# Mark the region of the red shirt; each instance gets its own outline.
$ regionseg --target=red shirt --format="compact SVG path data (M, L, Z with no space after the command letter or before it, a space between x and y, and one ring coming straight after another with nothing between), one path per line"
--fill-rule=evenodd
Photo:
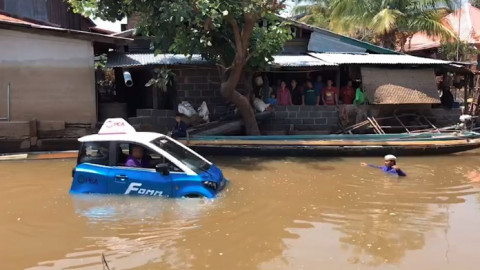
M324 100L324 105L336 105L337 100L339 92L337 88L332 86L333 87L327 88L329 87L325 87L322 92L322 96Z
M344 103L345 104L353 104L353 100L355 99L355 89L352 87L346 86L342 88L341 92L341 96Z
M284 90L280 89L277 92L277 105L292 105L290 90L287 88L282 89Z

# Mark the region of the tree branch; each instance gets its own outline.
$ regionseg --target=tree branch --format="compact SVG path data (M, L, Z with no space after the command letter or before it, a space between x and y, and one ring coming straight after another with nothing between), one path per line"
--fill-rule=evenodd
M250 13L246 13L245 15L244 13L244 24L241 35L243 47L244 52L245 54L250 44L250 40L257 20L257 16L254 14Z
M245 63L246 63L250 60L251 56L252 58L255 53L255 51L250 53L249 53L247 57L246 58Z
M229 22L232 27L233 33L234 33L236 49L237 53L244 50L243 49L242 39L239 27L237 21L231 16L227 16L226 20Z
M236 49L235 45L234 43L231 39L224 35L222 35L222 39L223 37L230 45L235 52Z

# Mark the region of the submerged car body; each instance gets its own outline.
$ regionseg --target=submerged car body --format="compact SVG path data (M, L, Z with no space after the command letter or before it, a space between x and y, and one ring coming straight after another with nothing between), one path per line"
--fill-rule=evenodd
M150 132L137 132L124 120L120 118L106 120L98 134L91 135L80 138L81 145L76 166L72 173L73 178L70 193L93 193L175 197L200 197L213 198L228 184L221 170L202 156L175 140L162 134ZM130 153L132 147L141 147L148 157L149 167L129 167L125 165L127 159L131 158Z

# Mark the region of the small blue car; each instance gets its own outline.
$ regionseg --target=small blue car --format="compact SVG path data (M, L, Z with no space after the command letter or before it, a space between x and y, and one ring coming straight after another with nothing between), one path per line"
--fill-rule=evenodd
M98 134L85 136L79 139L81 146L78 156L77 165L72 172L73 179L70 191L71 194L87 193L118 194L148 196L181 197L197 197L214 198L226 186L227 182L221 170L202 156L170 137L158 133L148 132L138 132L123 119L119 118L106 120Z

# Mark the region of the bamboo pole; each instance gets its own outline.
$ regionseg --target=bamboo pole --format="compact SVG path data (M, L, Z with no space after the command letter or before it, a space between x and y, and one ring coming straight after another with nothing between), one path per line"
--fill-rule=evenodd
M403 123L396 114L395 116L394 114L394 117L400 124L407 132L407 133L411 133L410 131Z

